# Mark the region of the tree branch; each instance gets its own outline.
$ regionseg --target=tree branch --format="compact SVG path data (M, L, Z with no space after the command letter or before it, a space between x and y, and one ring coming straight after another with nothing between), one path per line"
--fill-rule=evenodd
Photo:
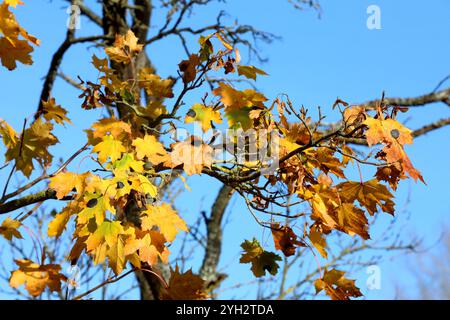
M66 38L55 53L51 61L49 69L47 73L41 94L39 102L38 109L35 115L35 120L39 117L43 109L43 102L48 101L56 78L58 74L58 70L62 62L63 57L66 52L73 44L89 42L100 40L104 40L110 37L103 35L85 37L74 39L74 30L70 29L69 28Z
M18 199L12 200L6 203L0 204L0 214L8 213L29 205L51 199L57 199L56 195L56 191L52 189L47 189L36 193L28 195ZM73 199L72 195L61 199L67 201Z
M233 194L233 189L229 186L223 185L220 190L212 207L210 217L206 220L207 234L207 240L204 258L199 273L202 278L206 281L208 286L218 280L217 269L221 253L222 239L222 227L221 225L225 210Z
M442 102L450 106L450 88L449 88L419 96L415 97L401 98L402 97L392 98L384 98L382 102L386 105L408 107L415 107L437 102ZM379 98L376 100L372 100L359 105L369 107L375 108L381 102Z

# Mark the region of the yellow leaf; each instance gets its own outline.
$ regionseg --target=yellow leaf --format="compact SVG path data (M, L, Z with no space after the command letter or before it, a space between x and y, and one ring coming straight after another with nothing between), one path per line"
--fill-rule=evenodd
M401 124L397 121L393 119L376 119L368 116L364 122L369 128L366 132L366 136L369 146L380 143L384 142L384 143L396 141L401 145L408 144L412 144L413 140L411 133L412 131Z
M123 121L112 118L105 118L95 122L92 126L93 130L92 135L93 138L102 138L107 135L110 135L115 138L119 140L128 136L131 132L131 125Z
M68 222L72 213L69 209L64 209L63 211L55 215L54 219L49 223L47 231L47 235L50 237L59 237L65 229Z
M13 237L20 239L22 239L22 235L21 234L17 229L21 226L21 222L17 220L14 220L8 217L1 223L0 228L0 234L8 240L12 240Z
M20 0L5 0L5 3L13 7L15 7L20 4L21 5L25 4Z
M104 220L94 232L89 235L86 241L86 248L87 252L93 255L95 264L102 263L107 256L109 265L117 276L119 274L123 271L126 261L125 252L125 243L128 237L132 236L133 230L130 228L125 229L122 225L120 221L110 221Z
M139 174L132 176L128 178L131 183L132 188L144 194L148 194L153 198L157 197L158 191L157 189L146 176Z
M46 122L44 123L41 119L37 119L30 127L25 130L23 141L19 140L7 150L5 157L7 161L15 161L16 169L20 171L27 177L29 177L34 168L33 160L36 160L40 165L45 166L49 165L51 162L53 157L48 151L48 147L57 143L58 139L50 132L53 130L53 124Z
M43 117L48 121L54 120L56 123L63 124L66 122L71 123L70 119L66 116L67 112L66 110L59 105L56 105L56 102L54 98L51 98L47 101L42 101L43 111Z
M387 187L380 183L375 179L369 181L361 183L362 182L350 181L344 182L338 185L337 188L341 197L344 201L353 203L356 199L360 204L361 206L366 208L371 216L378 210L377 206L381 208L385 213L394 214L394 202L392 201L393 195L389 191Z
M95 249L99 246L104 242L109 246L113 246L116 242L120 234L125 234L123 227L119 221L110 221L104 220L98 227L89 237L86 242L87 250L89 252Z
M20 33L20 27L18 23L15 18L14 14L10 11L7 3L2 3L0 6L0 33L4 35L7 40L14 44L14 41L17 40Z
M151 135L145 135L144 138L136 138L132 143L136 150L136 155L138 159L143 159L146 157L148 161L150 161L154 165L156 165L167 160L168 159L168 155L163 145L157 140L155 136Z
M216 111L211 107L208 107L202 104L196 104L191 107L185 119L185 123L190 123L196 121L201 123L202 129L205 132L209 130L213 121L217 123L222 123L222 118L221 120L220 112Z
M221 41L224 46L225 47L229 50L233 50L233 47L226 41L225 40L221 34L222 33L218 32L216 34L217 38Z
M170 155L170 160L164 163L172 168L183 164L183 168L187 175L200 174L202 171L203 167L210 167L213 162L214 151L211 146L205 144L198 138L191 136L191 137L182 142L175 143L172 147L172 151Z
M153 227L158 227L160 231L167 241L172 242L175 238L179 231L183 231L187 232L188 230L186 223L182 220L169 204L163 204L160 206L147 206L147 210L145 211L145 215L142 219L142 230L152 230Z
M419 171L415 169L405 151L403 146L406 144L412 144L413 140L412 131L393 119L387 119L367 117L367 118L363 123L368 126L368 130L366 132L366 137L368 145L371 146L380 143L387 145L382 149L386 154L386 161L389 163L394 163L410 175L415 181L420 180L425 183L423 178Z
M257 75L267 75L267 73L262 70L257 68L253 66L245 66L237 65L238 75L242 75L250 79L256 80Z
M326 294L331 297L332 300L349 300L350 297L358 297L362 296L361 292L355 285L355 280L349 280L344 277L345 272L334 269L329 271L325 270L323 277L321 279L317 279L314 283L316 290L316 294L325 289Z
M21 260L14 260L19 267L18 270L13 271L9 283L12 288L17 288L25 283L25 289L34 297L38 296L48 287L50 291L57 292L61 290L61 281L67 281L66 277L60 273L61 266L56 264L40 265L26 259Z
M173 81L170 79L161 79L161 77L155 74L153 74L151 68L143 68L139 73L139 78L138 82L140 87L144 89L149 96L156 98L171 98L174 96L172 91Z
M243 107L256 107L265 108L263 102L267 101L267 98L263 94L259 93L252 89L248 89L241 91L235 89L229 85L224 83L219 83L219 88L213 89L213 94L217 96L221 96L221 101L225 106L227 111L234 109L239 109Z
M116 242L111 246L109 248L107 252L108 260L108 264L115 274L118 275L122 272L125 266L126 260L126 258L124 254L124 241L123 236L118 236Z
M16 132L7 122L0 118L0 134L2 137L4 145L9 149L10 148L11 148L18 142L19 138Z
M22 62L24 64L32 64L32 59L30 53L34 50L28 42L38 46L40 41L36 38L28 34L17 22L13 13L9 11L9 4L14 6L20 2L13 0L9 0L1 4L0 5L0 33L5 36L0 38L0 57L2 64L10 70L16 69L16 61ZM18 36L22 36L25 40L20 40Z
M323 236L323 234L319 232L314 228L314 227L310 229L309 238L311 242L314 246L324 258L327 258L327 252L325 249L327 245L326 240Z
M62 199L66 196L75 188L77 193L79 194L83 192L86 185L85 180L90 175L89 173L79 174L74 173L70 172L61 172L55 176L50 178L49 187L57 192L56 195L58 199Z
M82 203L80 203L80 207L83 206L85 207L78 213L77 218L77 224L87 224L91 218L95 218L95 222L99 225L104 221L106 215L106 211L110 211L111 213L115 214L115 210L111 205L109 199L103 196L100 196L96 194L89 194L85 195Z
M116 39L112 47L105 48L105 51L112 60L119 63L124 63L126 64L130 63L133 58L142 51L144 45L138 44L138 39L131 30L129 30L125 36L120 35L116 35Z
M98 153L98 159L101 163L105 163L109 157L112 163L121 157L123 152L127 151L126 150L121 141L117 140L111 135L107 135L102 138L102 142L98 143L92 150L93 153Z
M135 160L133 154L127 153L125 153L120 160L115 161L112 166L113 167L115 172L123 171L128 172L134 171L135 172L143 172L144 170L144 162L139 160Z
M338 224L337 229L338 229L351 235L357 234L366 240L370 238L368 232L368 221L365 215L364 211L356 207L352 204L344 203L337 210L337 219Z
M0 58L3 66L5 66L9 71L14 70L17 66L16 62L18 61L24 64L29 65L33 64L32 58L30 54L34 49L29 45L27 41L23 40L16 40L13 44L5 38L0 38Z

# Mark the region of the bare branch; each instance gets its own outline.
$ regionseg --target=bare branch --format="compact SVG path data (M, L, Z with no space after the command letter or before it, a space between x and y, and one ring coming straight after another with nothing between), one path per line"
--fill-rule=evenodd
M208 284L217 280L217 268L221 254L222 240L222 225L221 225L225 210L230 200L233 193L233 189L227 185L223 185L220 190L212 207L210 217L206 220L207 232L207 242L202 265L199 274Z

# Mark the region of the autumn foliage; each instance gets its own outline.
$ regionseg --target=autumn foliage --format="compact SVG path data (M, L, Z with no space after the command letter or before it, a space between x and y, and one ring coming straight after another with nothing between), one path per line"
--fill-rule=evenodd
M199 38L197 52L178 64L181 88L175 86L174 78L163 79L147 66L126 80L118 76L115 68L132 65L145 46L130 29L126 34L117 34L113 45L105 48L104 54L92 57L92 67L99 72L99 79L80 79L80 107L86 110L105 108L125 110L120 117L114 115L86 125L86 143L54 172L44 174L38 179L48 184L36 202L51 199L65 201L65 207L57 213L47 227L47 237L60 237L63 233L72 231L73 244L67 260L75 265L81 255L88 255L97 264L105 264L118 276L129 270L146 270L153 273L158 262L169 263L170 247L180 232L189 232L187 225L170 204L161 202L159 194L163 182L174 176L208 175L233 188L246 202L249 213L271 211L271 221L254 220L262 227L270 229L277 252L266 251L256 238L242 242L240 263L248 264L255 277L277 274L282 256L291 257L299 247L306 247L325 258L328 256L327 237L334 232L344 233L351 237L370 238L368 217L380 214L395 215L394 193L400 180L410 178L424 182L424 178L413 165L403 147L413 142L412 132L396 120L397 113L408 110L379 104L375 107L349 105L343 101L337 101L333 111L341 115L338 126L324 130L321 124L322 118L314 119L304 107L297 108L284 94L272 99L252 88L240 89L225 79L232 75L251 81L268 74L253 66L242 65L239 52L220 30ZM48 169L54 160L48 148L61 142L54 132L55 127L71 124L68 113L58 102L58 96L42 102L43 107L24 128L14 128L0 118L0 129L6 161L12 163L15 171L28 178L40 168ZM19 25L11 11L20 1L5 0L0 6L0 57L4 67L10 70L17 68L17 63L31 64L32 47L40 43ZM59 264L46 264L45 257L37 261L28 256L16 261L17 269L11 273L10 285L15 288L22 286L33 296L39 296L46 289L60 291L67 279ZM204 299L208 297L204 280L190 271L182 274L177 266L172 266L170 280L163 281L162 299ZM317 292L324 292L333 299L346 299L362 296L352 280L347 279L343 271L325 269L314 284ZM240 136L232 136L227 145L192 135L182 141L168 142L180 122L197 124L203 132L229 129L248 134L243 150L236 147ZM14 219L8 215L0 225L0 234L9 241L21 241L26 216ZM281 184L293 202L306 204L308 210L285 216L272 210L273 206L282 208L288 206L277 189ZM31 179L20 192L5 193L0 203L2 213L11 212L20 207L14 199L37 182ZM247 154L249 149L265 152L276 144L278 167L268 171L270 164ZM97 169L84 172L67 171L66 166L82 153L87 155ZM204 98L192 105L186 115L179 112L184 96L193 89L205 93ZM347 179L347 169L357 166L374 167L373 175L354 181ZM361 159L350 145L356 140L372 149L368 158ZM209 74L224 76L208 93L202 85ZM265 135L269 148L255 132L274 132L276 137ZM303 226L295 225L295 217L307 216L309 222ZM220 156L223 152L229 154L226 162ZM143 104L142 92L146 98Z

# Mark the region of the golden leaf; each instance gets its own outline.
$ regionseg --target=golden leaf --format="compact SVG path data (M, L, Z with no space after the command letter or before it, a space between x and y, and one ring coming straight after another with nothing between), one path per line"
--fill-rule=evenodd
M202 104L194 104L189 111L185 118L185 123L190 123L195 121L201 123L202 130L205 132L209 130L213 121L217 123L222 123L222 118L221 120L220 112L216 111L211 107L208 107Z
M21 234L17 229L21 226L21 222L17 220L14 220L9 217L7 217L2 223L0 226L0 234L8 240L12 240L13 237L20 239L22 239L22 235Z
M172 242L175 238L179 231L188 231L187 225L172 208L169 204L163 204L160 206L147 206L147 210L143 213L146 215L142 217L142 230L152 230L152 228L156 226L167 241Z
M320 291L325 290L326 294L331 297L332 300L349 300L350 297L358 297L362 296L361 292L355 285L355 280L349 280L344 277L345 272L334 269L329 271L325 270L323 277L321 279L317 279L314 283L316 289L316 293L319 293Z
M116 35L115 41L112 47L105 48L105 51L112 60L119 63L123 63L127 64L130 63L133 58L142 51L144 45L138 44L138 39L130 29L125 36L120 35Z
M29 260L24 259L15 261L19 268L18 270L13 271L9 283L12 288L17 288L25 283L25 289L33 296L38 296L48 287L50 291L55 291L57 292L61 290L61 281L67 281L66 277L60 273L61 266L56 264L40 265Z

